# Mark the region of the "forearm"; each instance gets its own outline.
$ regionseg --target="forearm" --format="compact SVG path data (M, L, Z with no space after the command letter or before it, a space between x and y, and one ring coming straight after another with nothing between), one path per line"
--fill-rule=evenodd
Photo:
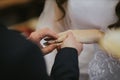
M99 41L101 37L102 38L104 34L102 31L96 29L92 29L90 30L71 30L71 31L74 35L76 37L77 41L84 43L94 43Z

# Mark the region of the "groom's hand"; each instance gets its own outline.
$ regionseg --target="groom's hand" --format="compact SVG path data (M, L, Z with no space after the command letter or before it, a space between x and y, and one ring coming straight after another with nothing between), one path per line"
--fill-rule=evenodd
M46 54L47 54L52 51L57 47L57 44L52 44L45 47L43 47L40 43L40 41L46 37L51 37L49 38L57 39L58 37L56 33L47 28L43 28L45 29L41 29L31 33L28 39L29 39L38 45L45 55Z

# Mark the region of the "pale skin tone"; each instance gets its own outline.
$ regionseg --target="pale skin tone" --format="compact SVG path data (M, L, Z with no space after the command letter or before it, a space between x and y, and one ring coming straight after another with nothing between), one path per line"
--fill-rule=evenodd
M95 43L99 41L104 35L104 33L99 30L95 29L92 29L88 30L69 30L59 34L58 42L60 39L63 40L61 39L63 35L64 37L68 32L72 32L77 40L78 42L87 43ZM63 39L64 39L65 38L63 38Z
M92 29L88 30L68 30L64 32L62 32L58 34L59 36L57 40L51 40L47 42L50 43L54 43L58 42L59 43L63 41L66 37L69 32L72 32L78 42L84 43L87 44L91 43L95 43L99 42L99 41L104 35L104 33L99 30L95 29Z
M65 38L61 45L61 48L68 47L75 48L78 52L78 56L83 49L83 45L76 40L73 34L74 33L68 32L67 37L66 35L66 40Z

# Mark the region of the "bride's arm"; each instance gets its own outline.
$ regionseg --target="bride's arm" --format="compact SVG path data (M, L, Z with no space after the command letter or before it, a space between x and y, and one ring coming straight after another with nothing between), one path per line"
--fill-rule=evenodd
M59 36L58 40L57 41L59 42L65 39L66 36L67 38L67 34L69 31L72 32L77 40L78 41L82 42L83 43L96 43L96 41L101 48L102 49L106 52L109 54L107 55L110 55L115 58L120 59L120 48L119 50L120 46L120 35L119 37L120 33L120 29L112 30L108 30L104 33L99 30L93 29L89 30L71 30L64 32L60 33Z
M70 30L60 33L59 32L59 37L57 41L60 42L66 38L64 37L66 37L68 32L72 32L77 40L78 41L84 43L95 43L99 41L102 36L103 38L104 34L102 31L95 29L89 29L87 30Z
M89 30L74 30L72 31L77 40L84 43L91 43L98 42L100 38L105 34L99 30L93 29Z

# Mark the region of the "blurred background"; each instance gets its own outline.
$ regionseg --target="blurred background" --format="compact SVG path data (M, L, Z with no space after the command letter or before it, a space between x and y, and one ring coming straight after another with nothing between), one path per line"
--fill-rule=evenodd
M37 23L38 18L40 15L43 9L44 5L44 0L0 0L0 22L7 26L8 28L16 30L25 34L25 35L29 35L31 32L35 30L35 27Z

